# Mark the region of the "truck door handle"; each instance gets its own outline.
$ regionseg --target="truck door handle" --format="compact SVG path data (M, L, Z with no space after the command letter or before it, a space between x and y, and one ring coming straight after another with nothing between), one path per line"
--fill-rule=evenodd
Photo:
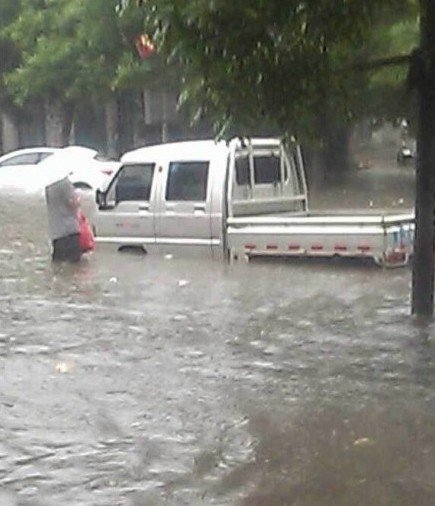
M194 206L194 210L200 210L205 211L205 204L195 204Z
M139 211L142 211L149 210L149 204L142 204L138 206Z

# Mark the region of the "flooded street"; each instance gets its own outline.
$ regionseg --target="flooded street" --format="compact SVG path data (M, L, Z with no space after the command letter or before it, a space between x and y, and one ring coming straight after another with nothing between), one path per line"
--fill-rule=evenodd
M427 506L435 504L435 326L421 327L410 316L411 269L384 270L368 264L335 262L261 262L228 264L218 261L113 253L100 249L78 266L51 266L43 198L2 196L0 207L2 230L0 242L0 505L5 506L155 506L159 505L326 506ZM357 174L347 185L326 195L314 193L314 207L359 207L371 201L375 207L409 208L413 200L413 173L408 168Z

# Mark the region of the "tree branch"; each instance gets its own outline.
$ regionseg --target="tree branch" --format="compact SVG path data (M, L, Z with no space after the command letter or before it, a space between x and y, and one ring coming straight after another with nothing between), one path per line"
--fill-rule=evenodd
M370 71L379 69L384 67L405 65L410 63L412 57L412 53L408 54L398 55L386 58L382 58L366 62L355 63L352 67L353 70L366 71Z

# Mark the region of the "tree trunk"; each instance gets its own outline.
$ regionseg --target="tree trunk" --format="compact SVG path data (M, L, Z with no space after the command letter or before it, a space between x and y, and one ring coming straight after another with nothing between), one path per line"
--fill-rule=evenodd
M72 110L66 107L58 100L50 99L46 101L45 110L46 143L50 146L57 147L62 147L68 144L68 141L71 128L72 118Z
M435 2L431 0L420 0L421 10L421 51L418 56L418 61L414 60L413 66L418 68L416 85L419 93L419 118L417 138L416 202L414 207L416 212L412 290L412 313L418 316L433 317L434 289L434 233L433 229L434 199L435 143L435 137L433 131L435 124Z
M108 102L105 107L105 121L106 137L107 155L113 158L117 158L119 154L119 122L118 103L116 98L114 95L113 99Z
M68 138L68 144L71 145L76 145L77 143L77 128L76 121L73 119L71 123L71 126Z
M3 112L1 116L2 125L1 126L2 136L2 140L1 144L3 152L7 152L15 150L20 147L20 139L17 119L7 112Z
M161 140L162 143L166 143L169 141L168 120L168 98L167 93L164 89L162 92L161 99L162 107Z
M351 159L350 152L350 147L351 131L348 125L337 121L333 113L328 110L327 102L320 118L320 129L323 140L323 146L322 153L324 168L324 175L327 180L336 181L340 181L348 171Z

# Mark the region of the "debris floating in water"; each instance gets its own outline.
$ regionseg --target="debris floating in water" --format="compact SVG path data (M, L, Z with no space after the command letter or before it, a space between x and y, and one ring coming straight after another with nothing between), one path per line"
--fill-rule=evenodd
M71 373L74 368L74 364L71 362L67 362L61 361L63 362L57 362L55 366L55 371L62 374Z
M178 286L180 287L184 287L188 285L189 283L189 281L187 280L179 280L178 282Z
M370 438L364 437L357 439L354 441L353 446L368 446L373 444L373 442Z

